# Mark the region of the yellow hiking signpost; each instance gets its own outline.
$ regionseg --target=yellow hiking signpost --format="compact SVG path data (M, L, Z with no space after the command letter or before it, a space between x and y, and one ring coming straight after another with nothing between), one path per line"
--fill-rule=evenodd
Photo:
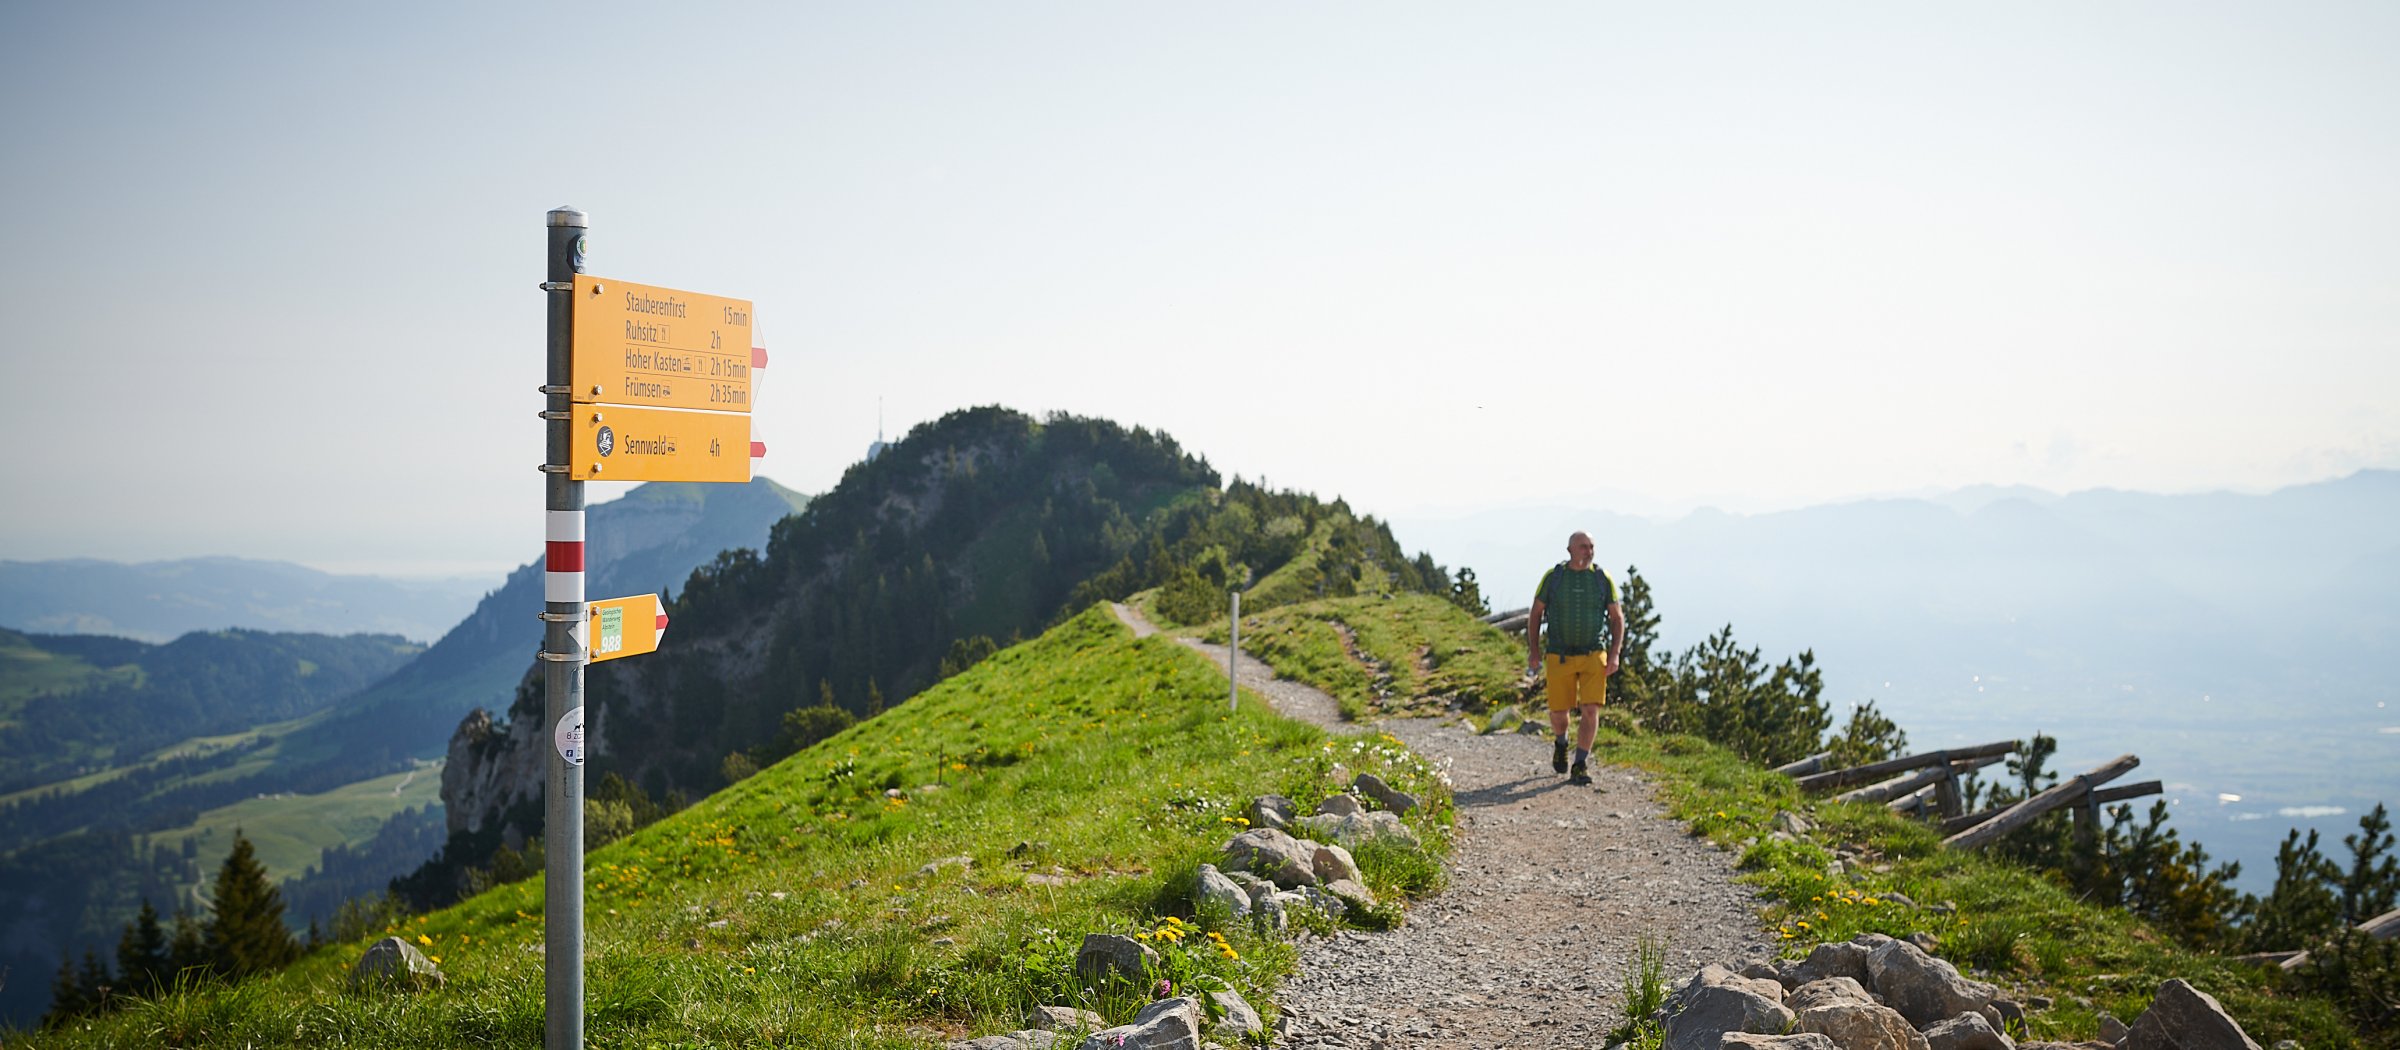
M656 593L590 602L589 661L598 662L649 653L657 649L669 620Z
M544 1050L581 1050L584 1044L584 764L591 756L585 745L584 670L588 664L656 651L668 619L655 593L587 603L584 481L747 482L764 445L750 438L756 373L766 365L766 352L755 345L751 302L585 275L588 216L565 206L546 215L546 306L545 459L544 645L539 654L545 681L544 721L554 745L546 767L544 798L548 848L543 902Z
M572 412L569 478L573 480L711 482L748 482L751 478L750 417L746 414L665 410L614 405L576 405Z
M578 274L574 276L572 398L576 402L748 413L751 408L754 361L751 302Z

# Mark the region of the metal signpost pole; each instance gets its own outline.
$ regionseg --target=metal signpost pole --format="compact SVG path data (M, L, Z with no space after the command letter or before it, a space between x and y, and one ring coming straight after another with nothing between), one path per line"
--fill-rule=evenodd
M1231 594L1230 634L1228 654L1228 674L1230 686L1229 710L1238 711L1239 690L1238 677L1238 661L1240 642L1239 628L1240 614L1240 594L1238 589Z
M569 477L570 445L573 438L573 279L582 269L588 218L579 210L564 206L547 213L547 351L545 492L545 642L541 653L546 685L545 724L553 745L548 756L545 798L546 887L544 908L545 1050L581 1050L583 1043L583 711L586 616L584 577L584 484Z

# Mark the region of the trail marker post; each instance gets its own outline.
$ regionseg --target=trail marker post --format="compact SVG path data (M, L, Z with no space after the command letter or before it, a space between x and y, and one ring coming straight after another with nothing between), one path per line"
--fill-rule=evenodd
M1240 649L1240 591L1231 591L1230 632L1228 654L1229 710L1238 711L1239 692L1238 671L1238 661Z
M547 213L547 373L544 385L546 430L544 635L545 721L552 742L545 785L545 871L544 926L545 1050L581 1050L584 1043L584 932L583 831L585 739L584 665L655 651L668 621L655 593L587 603L585 583L585 480L747 482L764 448L751 434L749 412L766 352L755 345L751 302L600 278L583 273L588 217L577 209L562 206Z
M583 708L586 617L584 567L584 483L568 474L573 433L573 286L583 266L588 218L579 210L564 206L548 213L547 317L546 458L543 465L545 488L545 642L540 656L545 672L545 722L554 745L548 757L545 787L545 898L544 902L545 1050L580 1050L583 1045Z

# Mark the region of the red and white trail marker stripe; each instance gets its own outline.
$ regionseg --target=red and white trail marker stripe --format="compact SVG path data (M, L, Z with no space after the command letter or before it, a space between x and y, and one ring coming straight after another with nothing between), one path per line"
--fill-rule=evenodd
M547 602L578 603L585 600L585 511L546 511L545 516L545 554L544 595Z

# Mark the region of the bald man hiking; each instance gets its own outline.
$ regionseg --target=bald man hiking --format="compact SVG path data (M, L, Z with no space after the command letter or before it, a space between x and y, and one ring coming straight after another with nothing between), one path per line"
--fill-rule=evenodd
M1568 537L1568 559L1548 569L1537 586L1527 622L1528 674L1546 677L1550 724L1554 732L1553 770L1569 774L1570 784L1589 785L1588 758L1596 733L1599 708L1606 700L1608 678L1619 670L1626 623L1615 582L1593 562L1594 541L1581 530ZM1566 730L1570 710L1579 715L1571 774Z

